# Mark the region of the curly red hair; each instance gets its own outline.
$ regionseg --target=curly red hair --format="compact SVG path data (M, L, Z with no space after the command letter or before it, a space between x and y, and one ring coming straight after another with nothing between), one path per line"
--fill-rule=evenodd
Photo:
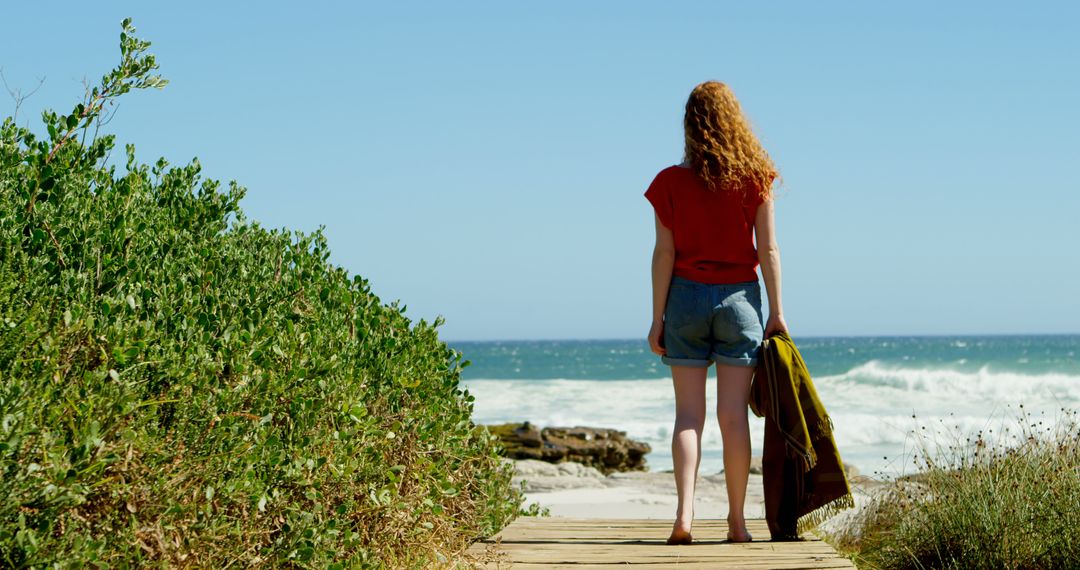
M769 198L773 181L779 174L771 159L754 134L734 94L727 85L716 81L707 81L696 86L687 100L684 119L685 141L684 159L693 171L698 174L710 189L729 188L744 192L755 191L765 199Z

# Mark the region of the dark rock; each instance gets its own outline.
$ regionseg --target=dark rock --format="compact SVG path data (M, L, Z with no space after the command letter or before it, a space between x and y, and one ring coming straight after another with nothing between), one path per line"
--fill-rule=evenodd
M537 459L554 463L572 461L596 468L605 474L623 471L644 471L648 469L645 456L652 448L646 443L626 438L626 432L612 429L576 426L572 427L550 427L539 430L528 422L491 425L486 426L490 433L498 436L502 443L505 457L516 459Z
M543 446L541 431L535 426L526 421L520 426L514 429L514 434L523 446L529 447L538 448Z
M753 456L751 459L749 471L750 474L762 475L762 456Z

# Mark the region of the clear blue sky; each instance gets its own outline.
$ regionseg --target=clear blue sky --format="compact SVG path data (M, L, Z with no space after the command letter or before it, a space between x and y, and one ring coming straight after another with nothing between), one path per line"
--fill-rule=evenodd
M164 90L126 95L108 129L150 163L162 155L176 165L198 156L207 176L247 186L246 213L269 226L311 230L325 224L334 262L368 278L384 302L400 298L413 318L446 317L445 340L642 337L648 328L652 212L642 193L657 171L681 159L681 111L687 93L699 81L718 78L732 86L787 182L777 201L786 315L795 335L1080 332L1080 72L1079 8L1069 2L754 2L520 2L243 3L197 2L16 3L6 8L0 62L10 87L31 90L42 76L46 83L22 108L19 122L37 125L41 108L68 111L81 95L83 77L96 80L118 61L119 22L130 15L171 82Z

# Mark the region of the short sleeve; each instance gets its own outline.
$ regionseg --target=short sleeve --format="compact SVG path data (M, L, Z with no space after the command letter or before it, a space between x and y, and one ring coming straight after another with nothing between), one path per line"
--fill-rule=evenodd
M746 198L746 203L751 211L756 211L757 207L761 205L765 201L760 192L756 187L756 183L754 186L754 190L751 195ZM772 174L769 180L768 187L772 185L776 175Z
M673 229L673 207L669 185L664 181L663 172L658 173L646 191L644 195L652 205L661 223L669 229Z

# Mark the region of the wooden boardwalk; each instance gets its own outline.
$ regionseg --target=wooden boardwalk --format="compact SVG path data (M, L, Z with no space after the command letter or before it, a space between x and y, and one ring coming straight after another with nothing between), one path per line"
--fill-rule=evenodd
M637 565L644 568L729 569L784 569L855 568L851 561L840 556L830 545L811 535L798 542L770 542L766 522L761 519L748 520L748 528L755 541L748 543L728 543L724 541L727 528L724 520L696 520L693 528L694 544L685 546L669 546L664 543L671 529L671 521L658 519L585 519L554 517L520 517L494 537L474 544L468 552L485 561L480 568L513 568L517 569L564 568L577 570Z

